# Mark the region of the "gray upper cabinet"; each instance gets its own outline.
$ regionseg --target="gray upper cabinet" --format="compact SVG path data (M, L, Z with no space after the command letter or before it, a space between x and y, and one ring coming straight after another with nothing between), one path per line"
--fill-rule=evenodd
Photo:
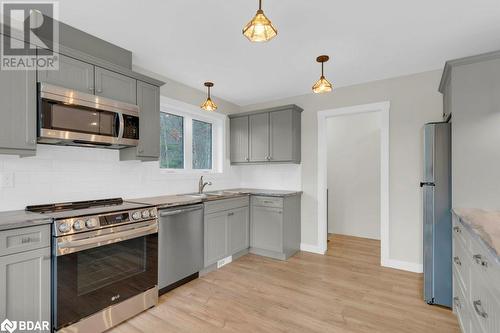
M230 129L231 161L232 164L258 163L267 163L271 162L284 163L301 163L301 115L302 109L294 105L288 105L286 106L240 114L231 115Z
M96 95L132 104L137 104L137 80L133 78L96 66L95 69L95 93Z
M270 112L269 116L270 120L270 152L269 161L292 162L300 163L301 157L300 141L301 137L300 132L300 112L297 112L289 110L278 111Z
M139 107L140 120L139 127L140 139L138 147L127 148L120 150L120 156L121 160L132 160L139 159L145 161L158 160L160 153L160 88L156 86L144 82L138 81L137 84L137 104Z
M249 118L249 162L261 162L268 161L269 157L269 113L258 113L260 114L250 115Z
M36 72L31 70L17 71L7 71L1 71L0 78L0 154L11 154L23 156L31 156L36 154L36 117L37 113L36 108Z
M60 54L59 57L59 70L38 70L38 81L52 84L66 88L72 89L91 94L94 94L94 65Z
M249 116L234 118L230 119L230 154L231 162L238 163L243 163L249 161Z

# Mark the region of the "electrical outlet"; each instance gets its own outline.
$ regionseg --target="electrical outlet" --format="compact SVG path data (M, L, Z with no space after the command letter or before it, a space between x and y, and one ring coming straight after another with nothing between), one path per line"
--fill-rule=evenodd
M12 172L3 172L1 173L0 174L0 188L13 188L14 186L14 173Z
M217 268L220 268L232 262L232 256L231 256L224 258L218 261L217 264Z

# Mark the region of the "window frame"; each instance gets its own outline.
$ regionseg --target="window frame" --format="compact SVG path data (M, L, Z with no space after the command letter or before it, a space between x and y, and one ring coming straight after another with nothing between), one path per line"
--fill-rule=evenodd
M225 135L227 116L219 113L209 113L200 109L199 106L196 106L161 96L160 105L160 112L167 113L174 115L183 117L184 149L184 169L161 168L159 160L158 165L161 173L172 174L192 174L196 175L213 174L220 174L224 172L223 168L225 157ZM208 123L212 125L212 169L193 169L193 119L203 122Z

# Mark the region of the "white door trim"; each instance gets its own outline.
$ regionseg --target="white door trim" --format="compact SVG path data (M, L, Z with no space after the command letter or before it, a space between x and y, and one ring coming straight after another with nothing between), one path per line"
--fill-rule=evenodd
M380 201L381 207L380 211L381 241L381 265L390 267L389 252L389 117L390 101L385 101L377 103L366 104L321 111L317 113L318 127L318 162L317 193L318 203L317 207L318 211L318 248L321 253L325 253L327 249L328 224L326 211L327 205L327 143L326 122L327 118L343 115L355 114L373 112L380 112L381 116L381 157L380 192L381 196Z

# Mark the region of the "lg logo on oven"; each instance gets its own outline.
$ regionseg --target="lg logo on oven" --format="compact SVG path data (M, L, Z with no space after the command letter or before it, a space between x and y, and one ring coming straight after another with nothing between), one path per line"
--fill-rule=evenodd
M5 332L14 333L17 329L20 331L50 331L50 325L48 321L12 321L6 318L0 325L0 331Z

